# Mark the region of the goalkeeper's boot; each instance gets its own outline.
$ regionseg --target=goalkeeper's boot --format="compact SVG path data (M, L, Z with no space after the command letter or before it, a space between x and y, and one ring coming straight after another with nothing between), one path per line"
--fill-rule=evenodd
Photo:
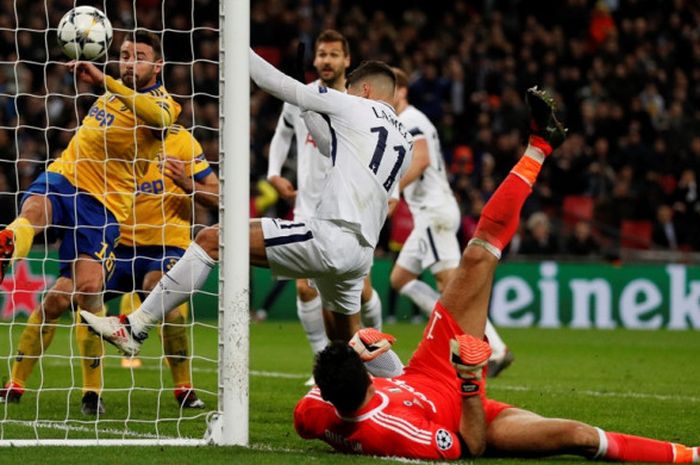
M202 400L198 398L195 391L191 386L186 385L175 388L174 392L175 398L179 406L184 409L205 409L205 404Z
M493 357L489 359L487 367L488 376L491 378L497 377L501 372L507 368L512 364L514 360L514 356L511 350L506 348L504 355L500 357Z
M549 144L553 150L560 146L564 141L567 130L557 119L555 114L556 106L554 99L547 91L538 89L537 86L527 89L526 100L530 110L530 128L531 136L539 136Z
M103 339L116 347L126 356L135 356L139 353L142 343L145 338L138 338L132 333L128 318L125 314L118 317L103 317L97 316L87 311L81 310L80 315L84 323L88 325L91 331L103 338Z
M0 389L0 404L5 403L19 403L24 392L24 389L11 381L5 384L4 388Z
M4 279L5 273L10 263L14 252L14 234L11 230L5 229L0 232L0 284Z
M87 391L83 396L81 402L81 413L86 416L90 416L105 415L105 409L104 404L100 396L95 392L91 391Z

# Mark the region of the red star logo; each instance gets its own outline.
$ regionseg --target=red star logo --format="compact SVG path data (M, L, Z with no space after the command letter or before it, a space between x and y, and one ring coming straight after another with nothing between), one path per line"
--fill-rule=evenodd
M2 307L2 319L10 319L17 313L24 312L28 315L40 304L40 294L44 290L53 282L53 278L49 276L39 276L33 275L26 260L17 261L13 266L13 274L7 276L0 286L3 292L4 301Z

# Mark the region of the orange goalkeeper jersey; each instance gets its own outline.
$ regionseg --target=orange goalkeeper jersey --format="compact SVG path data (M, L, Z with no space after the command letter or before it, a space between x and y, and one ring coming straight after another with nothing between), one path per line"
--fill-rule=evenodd
M48 167L48 171L61 174L78 189L89 192L112 212L119 222L125 221L131 212L136 189L136 180L143 177L148 167L148 161L154 159L163 148L162 129L151 127L133 114L116 95L106 91L92 106L77 132L59 158ZM174 122L180 112L180 105L174 101L161 84L158 83L152 87L140 90L141 94L148 93L155 99L158 105L167 110Z
M187 194L168 177L163 175L160 160L148 161L148 168L145 174L138 179L138 188L133 213L121 226L121 244L138 246L161 245L187 248L190 242L193 207L192 194ZM175 125L170 128L165 143L165 155L185 162L185 174L198 182L213 171L203 155L203 149L191 133L181 126Z

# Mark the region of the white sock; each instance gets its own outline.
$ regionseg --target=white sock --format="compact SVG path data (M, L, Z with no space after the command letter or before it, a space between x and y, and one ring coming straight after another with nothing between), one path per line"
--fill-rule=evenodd
M499 359L505 355L506 351L506 345L497 332L495 328L492 324L488 318L486 322L485 332L492 350L491 360Z
M309 302L304 302L297 297L297 314L304 330L308 341L315 355L322 351L328 344L328 340L326 335L323 314L321 296L317 296Z
M373 360L364 363L370 374L376 377L389 378L399 376L403 374L404 368L403 364L397 354L392 349L382 354Z
M370 300L361 305L361 317L363 326L367 328L371 327L381 332L382 324L382 304L380 299L376 290L372 289L372 294Z
M202 288L210 272L216 263L197 243L192 242L178 262L165 274L143 302L140 308L129 315L128 319L131 326L132 333L138 337L144 337L152 326L163 320L166 314L184 302L191 296L192 292Z
M435 303L439 298L440 294L427 284L421 281L414 279L405 284L399 291L400 294L408 297L422 310L425 315L430 316L434 307Z

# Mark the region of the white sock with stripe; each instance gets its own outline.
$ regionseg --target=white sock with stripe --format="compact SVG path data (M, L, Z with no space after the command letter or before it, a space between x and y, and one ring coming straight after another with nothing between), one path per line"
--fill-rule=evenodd
M381 301L376 290L372 289L372 295L370 300L361 305L361 317L363 326L367 328L370 327L381 331L382 325L382 306Z
M399 293L411 299L421 310L425 315L430 316L437 300L439 299L440 295L439 293L427 284L421 281L414 279L405 284L399 291Z
M485 335L487 336L489 344L492 350L491 360L496 360L501 358L505 356L506 350L506 345L488 318L486 324L485 331Z
M315 298L307 302L302 301L298 296L296 301L297 305L297 313L313 353L315 355L322 351L328 344L323 317L322 302L320 296L317 295Z
M139 309L130 314L128 318L132 333L138 337L144 337L150 328L164 319L167 313L189 299L193 292L202 288L209 274L216 263L196 242L192 242L178 262L166 273L144 301Z

